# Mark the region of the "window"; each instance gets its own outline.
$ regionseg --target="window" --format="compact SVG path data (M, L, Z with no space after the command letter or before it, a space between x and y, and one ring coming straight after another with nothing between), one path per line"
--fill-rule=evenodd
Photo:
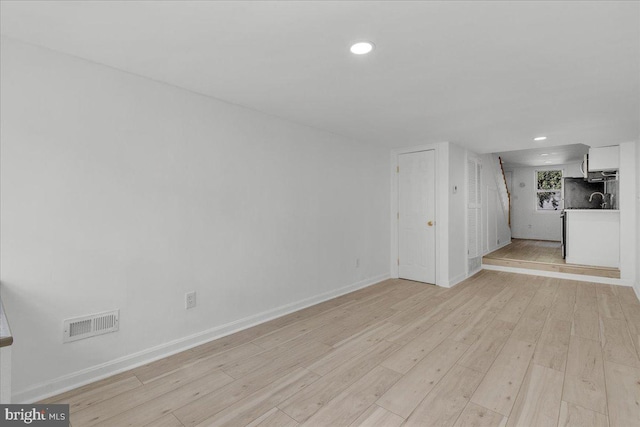
M562 191L562 170L536 170L536 211L555 211L561 209Z

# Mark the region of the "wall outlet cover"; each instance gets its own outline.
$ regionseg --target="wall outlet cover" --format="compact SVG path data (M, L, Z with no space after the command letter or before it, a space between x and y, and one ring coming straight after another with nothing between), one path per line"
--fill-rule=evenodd
M185 308L188 309L194 308L196 305L196 291L192 291L185 294Z

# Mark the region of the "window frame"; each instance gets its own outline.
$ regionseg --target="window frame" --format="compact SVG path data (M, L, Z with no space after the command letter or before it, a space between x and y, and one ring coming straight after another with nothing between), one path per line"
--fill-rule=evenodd
M542 214L557 213L564 209L564 188L563 181L565 172L564 168L552 167L546 168L534 168L534 212ZM561 175L560 184L560 189L556 190L542 190L538 188L538 172L545 172L547 171L560 171ZM560 201L559 205L557 209L540 209L538 203L538 192L556 192L560 193Z

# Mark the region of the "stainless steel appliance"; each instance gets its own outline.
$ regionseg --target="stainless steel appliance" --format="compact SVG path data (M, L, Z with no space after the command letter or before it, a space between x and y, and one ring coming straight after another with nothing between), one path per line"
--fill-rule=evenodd
M560 215L562 227L561 225L561 246L562 258L565 259L566 257L566 215L565 210L563 210Z

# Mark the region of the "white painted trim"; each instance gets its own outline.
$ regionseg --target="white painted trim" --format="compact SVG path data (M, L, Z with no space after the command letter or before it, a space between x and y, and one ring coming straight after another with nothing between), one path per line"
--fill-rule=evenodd
M493 265L482 264L482 269L507 272L530 275L580 281L616 285L633 287L632 282L621 279L592 276L548 271L519 268Z
M455 286L470 277L474 274L481 270L478 269L476 272L469 274L471 275L464 274L464 273L457 276L449 281L447 288L451 288Z
M351 284L347 286L266 311L163 344L107 362L41 383L20 392L14 392L12 402L19 403L32 403L131 369L189 349L260 324L305 308L372 285L388 279L389 274L383 274Z
M436 286L447 287L448 281L443 275L448 272L448 256L441 257L445 252L442 246L446 245L448 221L446 217L448 213L446 200L440 200L443 195L441 189L443 176L440 167L445 163L448 169L448 155L443 156L442 150L447 148L448 142L441 142L391 150L390 160L391 184L390 189L391 193L390 214L391 221L390 252L390 277L395 278L399 277L397 261L399 249L397 212L399 208L398 203L398 182L396 169L399 163L398 155L423 151L434 150L436 167L435 178L435 217L436 231L435 235L436 255L435 263L436 267ZM442 213L441 209L446 209Z
M561 164L555 166L551 165L547 168L541 166L539 167L534 167L533 174L534 172L533 184L534 182L534 194L535 196L533 208L533 214L540 214L544 215L549 214L556 214L564 208L564 179L566 176L566 168L560 168L557 166L564 166ZM538 171L552 171L554 170L560 170L562 173L561 187L560 191L561 195L561 201L562 209L550 210L538 210L538 193L542 191L548 191L550 192L554 190L541 190L537 188L538 183L537 180L537 175Z

